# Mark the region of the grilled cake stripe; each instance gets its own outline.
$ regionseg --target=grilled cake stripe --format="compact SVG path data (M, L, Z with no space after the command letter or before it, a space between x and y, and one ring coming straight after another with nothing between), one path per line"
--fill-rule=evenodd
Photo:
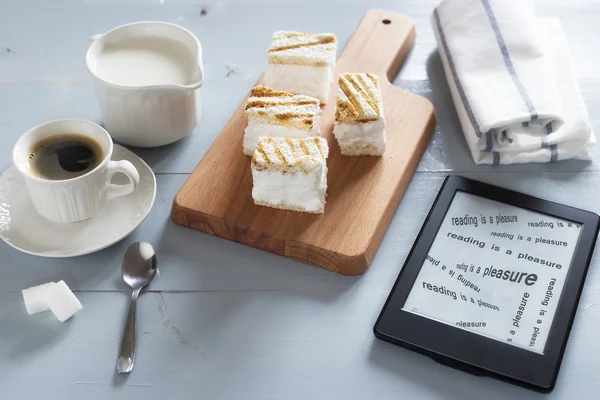
M318 38L315 40L311 40L307 42L291 44L289 45L282 45L284 46L269 49L268 53L272 53L304 47L308 47L333 43L335 42L335 36L326 36L324 37Z
M377 100L371 92L369 88L368 83L364 80L364 76L358 74L353 76L360 84L363 89L361 93L376 115L380 116L380 111L377 102ZM373 85L377 88L376 84ZM367 74L368 77L371 74Z
M363 82L360 80L359 75L348 75L347 78L356 91L365 101L374 112L378 115L377 107L367 87L363 86ZM363 108L361 103L361 109L362 113L361 117L365 115L367 111Z
M349 114L355 116L359 116L364 113L364 111L360 102L356 97L350 86L345 77L340 77L339 84L340 88L346 97L348 101L345 101L345 107Z

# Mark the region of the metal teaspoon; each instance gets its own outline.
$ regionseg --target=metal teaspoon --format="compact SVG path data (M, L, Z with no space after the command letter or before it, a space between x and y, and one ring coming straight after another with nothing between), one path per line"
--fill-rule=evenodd
M155 252L153 248L149 243L143 242L135 242L127 250L124 256L122 264L122 275L123 279L133 290L120 348L119 356L117 362L117 371L119 374L128 373L132 370L135 359L136 325L136 307L139 294L142 288L149 284L156 277L157 267L157 260Z

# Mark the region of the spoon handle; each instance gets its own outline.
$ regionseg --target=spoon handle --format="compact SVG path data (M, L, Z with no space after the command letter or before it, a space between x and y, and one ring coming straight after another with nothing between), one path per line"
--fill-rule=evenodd
M117 371L119 374L128 373L133 369L135 358L136 328L136 310L137 302L140 291L139 289L133 291L129 307L129 309L125 325L118 359L117 364Z

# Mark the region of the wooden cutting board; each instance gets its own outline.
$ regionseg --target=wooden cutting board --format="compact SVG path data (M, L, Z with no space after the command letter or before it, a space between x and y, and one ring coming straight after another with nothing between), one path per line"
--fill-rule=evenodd
M415 36L414 24L407 16L374 9L365 14L337 61L336 72L370 72L379 74L384 104L384 114L387 124L387 148L383 157L342 157L332 132L335 109L335 86L331 90L329 102L323 109L321 126L323 135L329 143L327 203L324 214L318 215L279 210L254 205L251 195L252 181L250 159L242 153L242 141L246 120L243 114L245 99L175 197L171 217L178 224L348 275L363 273L369 266L432 134L435 124L434 108L428 100L393 86L389 81L395 77L413 44Z

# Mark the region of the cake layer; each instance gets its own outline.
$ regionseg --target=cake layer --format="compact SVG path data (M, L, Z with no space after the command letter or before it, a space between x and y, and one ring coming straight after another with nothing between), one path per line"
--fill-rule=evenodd
M321 137L312 137L299 139L275 137L261 137L258 142L255 152L252 159L252 169L258 171L274 171L282 173L309 173L317 169L321 166L325 165L328 154L328 148L327 141Z
M258 86L253 88L245 108L245 115L249 118L256 118L268 123L309 131L313 129L318 123L320 115L319 100L305 95L297 95L283 91L279 91L263 86Z
M259 119L249 118L247 128L246 126L243 141L243 148L244 154L251 156L254 154L258 142L261 137L267 137L302 138L316 136L320 133L318 123L314 128L309 131L292 127L285 126L266 123Z
M361 123L335 123L333 133L337 140L343 155L381 155L385 150L386 145L385 126L385 121L383 118L378 120Z
M273 64L269 63L266 68L265 73L265 83L271 87L279 90L306 95L316 98L323 104L327 103L331 86L333 82L333 73L331 67L320 67L304 65L282 64Z
M313 34L290 31L279 31L274 33L270 47L268 51L268 60L269 64L291 64L321 67L334 65L336 56L337 44L335 35L329 33Z
M336 122L358 123L362 123L379 119L383 117L382 101L378 78L375 74L367 73L344 73L339 75L336 103Z
M252 173L253 177L253 187L252 194L255 204L275 208L303 212L320 213L324 212L327 184L326 180L327 168L323 163L310 173L299 172L295 173L283 173L275 171L258 171L253 169Z
M341 123L335 123L333 131L335 136L338 140L356 139L376 141L383 141L385 144L385 120L383 119L372 121L368 121L360 124L343 122Z
M265 86L257 86L252 90L244 111L248 119L248 124L245 130L243 145L245 155L252 155L255 151L258 140L261 136L287 137L300 138L320 135L320 113L319 100L308 96L298 95L282 91L277 91Z
M340 145L341 154L345 156L380 156L384 154L385 148L385 144L382 146L369 142L361 141L353 141L343 142L341 141L337 143Z

